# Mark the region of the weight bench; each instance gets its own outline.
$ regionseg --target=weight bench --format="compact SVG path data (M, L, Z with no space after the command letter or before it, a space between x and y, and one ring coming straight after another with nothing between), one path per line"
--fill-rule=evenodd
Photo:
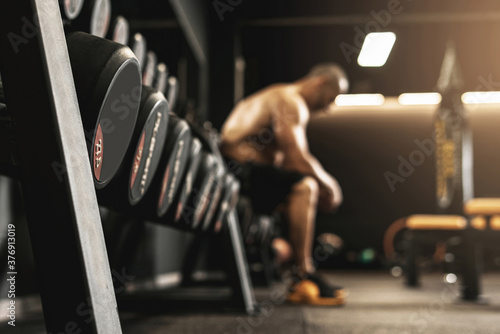
M463 280L463 299L468 300L476 300L479 294L478 274L481 261L477 248L477 244L474 240L477 232L481 226L481 220L475 219L469 222L466 217L457 215L413 215L407 218L406 226L408 230L406 234L407 247L406 250L406 282L408 286L419 286L419 272L417 262L417 258L419 254L419 246L425 242L436 242L449 239L453 237L460 237L463 241L461 249L461 254L462 262L460 268L460 274Z

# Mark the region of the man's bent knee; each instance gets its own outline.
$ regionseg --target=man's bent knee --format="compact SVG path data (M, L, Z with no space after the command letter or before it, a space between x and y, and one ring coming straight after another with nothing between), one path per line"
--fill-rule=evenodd
M313 177L307 176L300 181L294 185L293 189L294 193L300 193L307 194L312 198L317 199L319 195L319 186L317 182Z

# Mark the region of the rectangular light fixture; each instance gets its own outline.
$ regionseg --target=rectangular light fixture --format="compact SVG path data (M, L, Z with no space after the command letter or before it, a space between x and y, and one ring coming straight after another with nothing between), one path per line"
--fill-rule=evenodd
M476 92L467 92L462 95L462 102L465 104L485 104L500 103L500 92L496 91L484 91L482 92L478 91Z
M438 93L403 93L398 98L398 102L402 105L437 105L441 103L442 96Z
M358 64L363 67L379 67L383 66L386 62L388 58L396 40L396 35L392 32L379 32L375 33L370 33L366 36L360 53L358 59Z
M384 104L385 100L384 96L380 94L341 94L336 97L335 102L336 106L376 106Z

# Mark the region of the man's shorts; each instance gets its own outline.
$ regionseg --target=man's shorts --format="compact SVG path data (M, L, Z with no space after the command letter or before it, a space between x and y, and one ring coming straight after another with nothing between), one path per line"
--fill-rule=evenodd
M234 172L236 177L241 181L241 193L249 197L252 202L252 206L255 213L262 214L271 214L279 204L286 202L288 196L291 192L294 185L303 179L305 175L297 172L285 170L271 165L263 164L259 164L251 162L240 165L234 161L226 160L228 164L228 168Z

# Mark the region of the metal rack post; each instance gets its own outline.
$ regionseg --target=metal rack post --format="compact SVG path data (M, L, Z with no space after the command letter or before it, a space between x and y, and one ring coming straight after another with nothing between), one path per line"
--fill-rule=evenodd
M71 332L92 333L121 333L121 329L95 192L93 184L83 130L59 7L56 0L20 0L12 2L3 2L0 8L0 66L7 104L13 123L14 144L11 150L15 157L25 205L43 306L46 328L49 333Z

